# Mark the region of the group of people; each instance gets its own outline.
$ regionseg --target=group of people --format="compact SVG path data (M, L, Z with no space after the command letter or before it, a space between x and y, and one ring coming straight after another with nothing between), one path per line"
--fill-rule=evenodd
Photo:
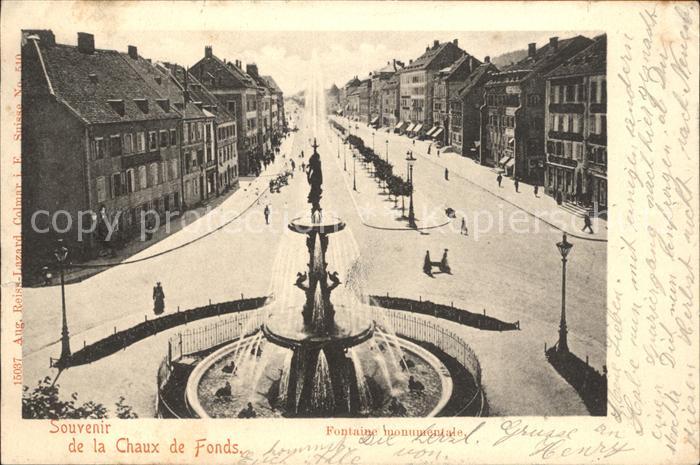
M433 278L433 273L432 268L436 265L441 273L451 274L451 269L448 263L447 255L448 253L448 249L444 249L444 253L440 262L431 262L429 251L426 251L423 268L424 273Z

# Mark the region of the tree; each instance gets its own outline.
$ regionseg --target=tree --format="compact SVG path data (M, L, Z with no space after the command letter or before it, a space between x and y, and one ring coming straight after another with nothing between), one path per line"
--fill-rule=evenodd
M78 405L78 394L74 392L70 396L69 400L62 400L59 394L60 386L52 383L50 376L39 381L38 385L32 390L27 386L23 386L22 413L24 419L83 419L88 418L93 419L108 418L106 407L102 404L91 401ZM131 406L126 405L122 396L116 404L116 418L138 418Z

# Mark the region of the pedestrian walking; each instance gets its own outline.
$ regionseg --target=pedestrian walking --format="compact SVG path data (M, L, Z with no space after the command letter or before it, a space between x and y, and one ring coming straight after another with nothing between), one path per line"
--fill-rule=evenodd
M424 273L431 277L433 277L432 270L432 264L430 258L429 251L426 251L426 256L425 254L423 269Z
M154 303L154 315L161 315L164 311L164 302L165 296L164 291L162 287L161 282L157 282L153 289L153 296L152 296Z
M432 146L432 143L430 143L427 151L427 154L430 155Z
M537 197L538 197L538 185L535 185L534 188L534 196Z
M449 180L449 172L447 168L445 168L445 170L444 174L445 180Z
M290 161L291 163L291 167L293 171L296 167L296 165L293 159L291 159Z
M266 205L264 211L264 215L266 223L266 224L270 224L269 223L270 210L269 205Z
M514 185L516 193L519 192L519 182L516 178L514 181Z
M467 236L468 236L468 229L466 223L466 218L463 217L462 219L461 228L460 234Z
M586 231L584 230L588 229L590 234L593 234L594 232L592 228L592 222L589 214L585 214L584 217L584 226L581 231Z
M500 189L501 187L502 179L503 179L501 174L499 173L496 180L497 180L498 186Z
M440 157L440 149L437 149L437 153L436 151L437 157Z

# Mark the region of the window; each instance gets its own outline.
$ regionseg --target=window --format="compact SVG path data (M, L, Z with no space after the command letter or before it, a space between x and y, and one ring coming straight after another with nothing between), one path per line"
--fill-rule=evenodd
M605 114L601 114L600 116L599 114L600 121L599 132L597 133L601 134L605 134L607 133L606 124L606 116Z
M160 148L164 148L168 146L169 139L169 135L167 130L160 130Z
M571 158L572 156L572 143L568 141L564 142L564 157L567 158Z
M121 177L120 173L114 173L113 175L112 173L111 192L111 198L117 198L120 194L121 196Z
M123 139L124 139L123 144L123 150L125 154L129 154L133 152L134 150L134 145L133 134L129 133L125 133Z
M597 89L598 91L598 85L597 81L591 81L590 84L590 100L593 104L598 102L598 94Z
M574 152L574 156L577 161L581 162L583 158L583 147L582 143L578 143L574 142L573 145Z
M136 135L136 148L137 152L144 152L145 150L145 133L143 132L138 132Z
M581 127L580 123L581 117L579 114L575 114L574 116L573 114L572 126L570 130L574 133L581 133Z
M156 131L150 131L149 134L149 150L152 151L156 150L158 147L158 140Z
M171 159L170 162L169 178L172 179L177 179L178 177L178 160L176 159Z
M135 178L134 174L135 174L133 169L128 169L126 172L126 180L125 193L131 193L135 191Z
M110 137L110 156L120 156L122 153L121 139L120 135L113 135L111 136Z
M147 169L145 165L142 165L138 167L138 179L139 189L144 189L148 187L147 174Z
M158 163L152 163L150 166L150 176L149 183L152 187L159 184L158 171Z
M170 145L173 146L177 145L177 133L176 129L170 129Z
M585 86L583 85L577 85L577 101L580 102L584 102L585 100L584 92L585 90Z
M607 98L606 79L603 79L601 82L601 95L600 102L602 103L606 103Z
M94 142L93 159L101 159L104 157L106 149L105 146L105 140L101 137L97 137Z
M161 164L160 171L162 178L162 182L167 182L169 178L168 175L168 171L167 162L162 160Z
M104 202L106 199L106 181L104 177L98 177L96 180L97 202Z

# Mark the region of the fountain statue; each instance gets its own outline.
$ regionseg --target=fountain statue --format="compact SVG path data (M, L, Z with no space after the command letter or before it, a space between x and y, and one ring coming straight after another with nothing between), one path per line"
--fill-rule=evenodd
M328 235L343 230L346 223L332 215L323 215L320 204L323 178L318 145L314 139L307 177L310 187L308 198L311 208L309 217L296 218L290 222L289 227L292 231L306 235L306 244L309 254L308 271L297 273L295 286L305 292L305 302L302 309L302 330L290 331L287 325L276 325L272 322L262 326L266 338L277 345L291 349L293 353L289 370L289 378L285 384L286 392L281 395L286 401L285 410L295 416L356 415L360 408L360 396L354 364L348 353L348 349L370 339L374 330L374 323L369 320L355 330L335 320L335 310L330 298L331 294L341 283L338 272L328 272L325 258L328 247Z

